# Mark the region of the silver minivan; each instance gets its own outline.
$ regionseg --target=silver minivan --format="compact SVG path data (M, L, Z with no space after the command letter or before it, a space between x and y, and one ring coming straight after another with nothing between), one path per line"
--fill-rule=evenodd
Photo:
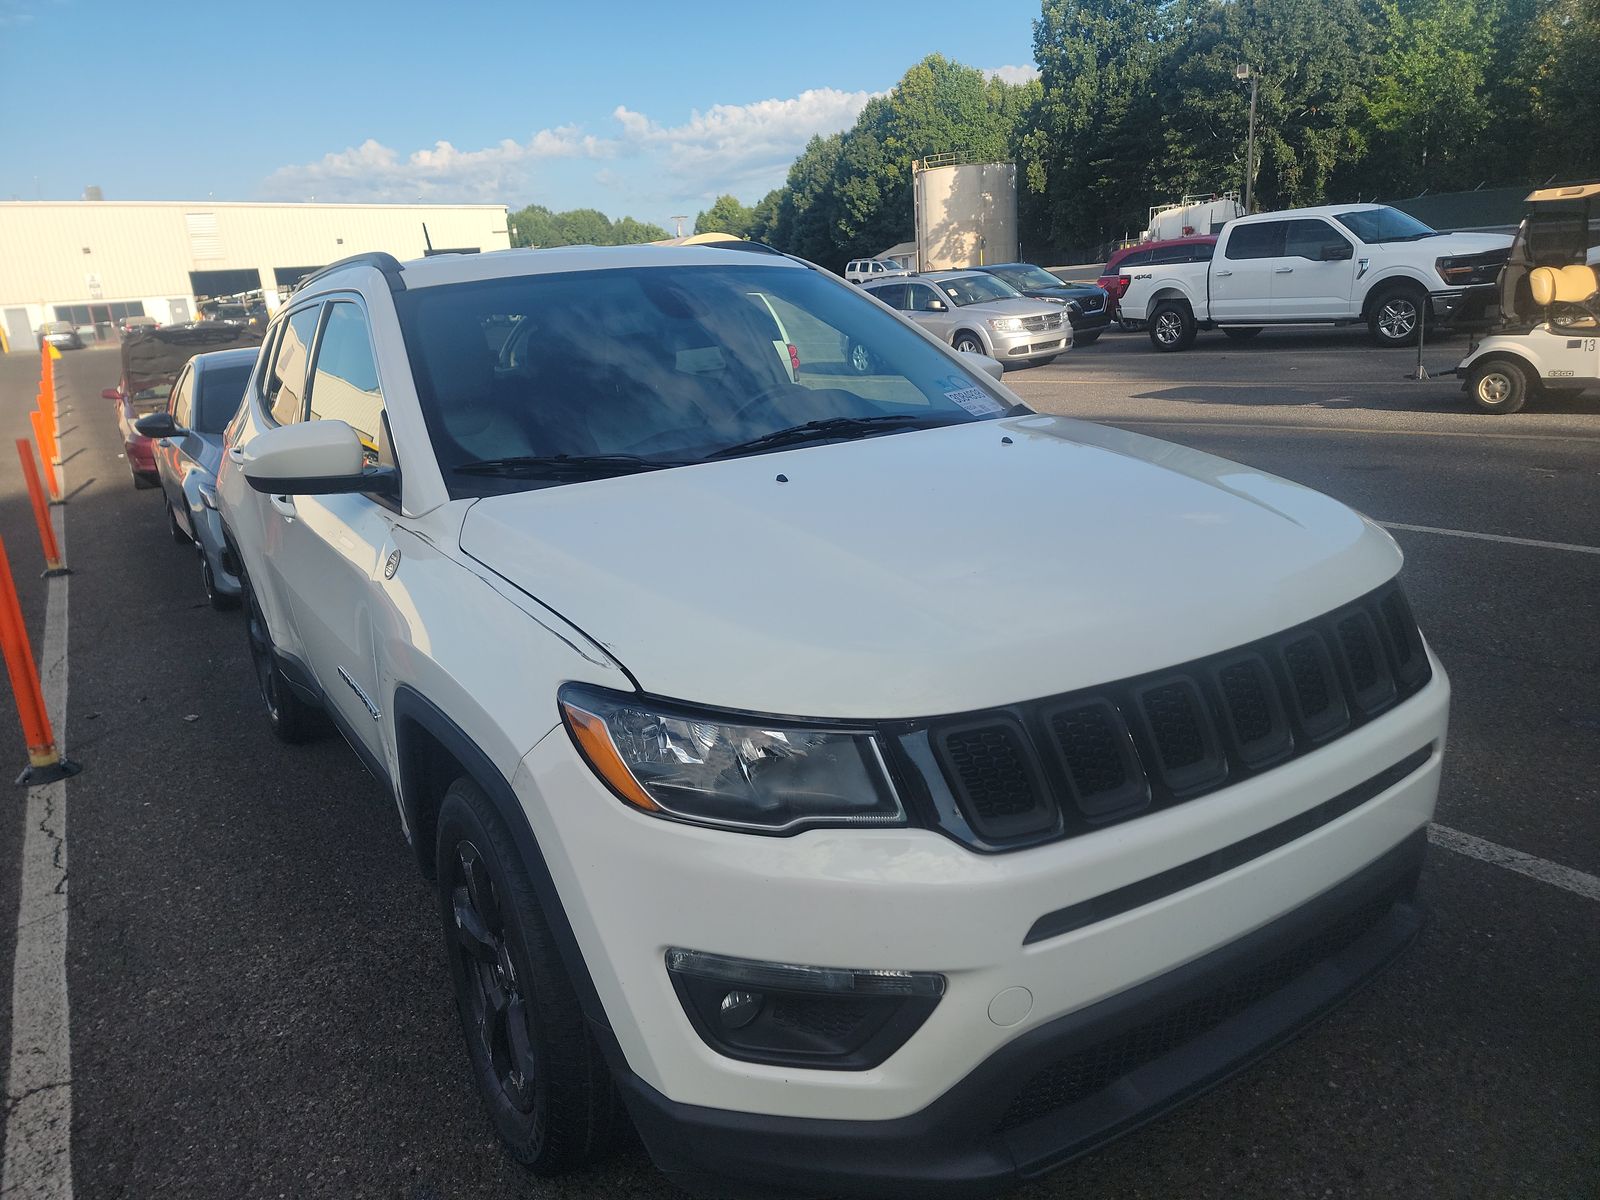
M1057 301L1029 299L998 277L979 271L945 271L865 285L866 290L960 351L986 355L1006 365L1042 365L1071 348L1073 335L1065 305Z

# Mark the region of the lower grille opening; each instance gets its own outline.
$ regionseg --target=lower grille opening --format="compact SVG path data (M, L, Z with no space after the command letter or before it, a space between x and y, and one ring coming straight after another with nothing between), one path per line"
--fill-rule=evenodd
M997 1124L996 1131L1004 1133L1086 1099L1124 1076L1204 1034L1283 987L1321 961L1344 950L1372 928L1392 909L1397 896L1390 894L1375 899L1281 955L1246 972L1213 991L1193 999L1148 1022L1042 1067L1020 1090Z

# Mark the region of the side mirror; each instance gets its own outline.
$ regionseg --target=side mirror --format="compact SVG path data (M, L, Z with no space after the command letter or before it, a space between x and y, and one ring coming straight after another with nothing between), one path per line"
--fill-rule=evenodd
M101 395L103 399L118 401L122 398L122 394L119 388L107 388L102 390Z
M942 312L947 311L947 305L941 300L936 299L929 302L928 307L929 311Z
M242 471L251 488L267 494L315 495L371 492L397 496L399 475L391 466L366 467L364 446L348 423L335 419L322 419L286 425L262 433L250 441Z
M182 435L189 431L177 424L170 412L163 410L138 418L134 423L135 430L143 436L154 439L169 438Z
M1004 371L1004 365L999 361L989 356L977 353L962 351L964 358L972 362L976 367L984 372L995 382L1001 382Z
M1353 247L1348 243L1341 240L1324 244L1321 250L1320 261L1342 261L1351 259L1353 255Z

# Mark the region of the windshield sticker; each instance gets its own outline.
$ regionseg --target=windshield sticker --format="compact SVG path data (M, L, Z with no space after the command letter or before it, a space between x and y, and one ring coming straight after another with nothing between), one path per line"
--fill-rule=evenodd
M953 374L935 383L947 398L975 416L988 416L1005 411L1004 407L969 379Z

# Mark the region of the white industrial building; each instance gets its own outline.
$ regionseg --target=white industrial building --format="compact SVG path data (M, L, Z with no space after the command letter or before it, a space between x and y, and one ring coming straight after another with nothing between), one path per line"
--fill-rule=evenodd
M87 338L112 339L118 318L142 314L168 325L196 319L200 299L260 291L269 309L307 272L357 252L385 251L402 260L421 257L430 250L485 251L510 248L504 205L128 202L88 201L0 201L0 339L13 351L34 349L36 330L48 321L72 321Z

